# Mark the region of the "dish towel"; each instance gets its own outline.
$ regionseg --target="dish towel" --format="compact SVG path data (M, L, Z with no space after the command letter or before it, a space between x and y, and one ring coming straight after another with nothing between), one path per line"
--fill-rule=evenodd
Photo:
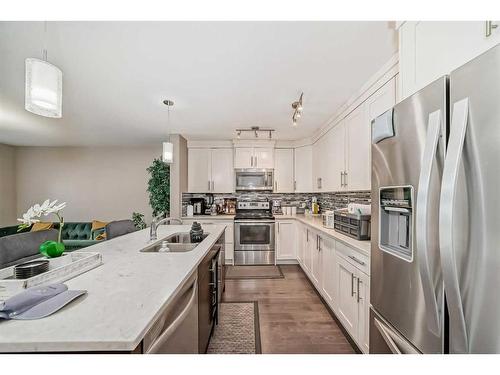
M0 301L0 319L34 320L43 318L52 314L59 310L77 298L87 293L85 290L69 290L65 284L58 283L44 286L38 286L30 288L4 301Z

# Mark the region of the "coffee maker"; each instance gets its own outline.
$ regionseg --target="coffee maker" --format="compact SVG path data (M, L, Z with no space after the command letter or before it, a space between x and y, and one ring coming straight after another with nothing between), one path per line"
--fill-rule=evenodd
M193 207L193 214L196 215L204 215L206 207L205 200L204 198L192 198L191 197L190 202Z

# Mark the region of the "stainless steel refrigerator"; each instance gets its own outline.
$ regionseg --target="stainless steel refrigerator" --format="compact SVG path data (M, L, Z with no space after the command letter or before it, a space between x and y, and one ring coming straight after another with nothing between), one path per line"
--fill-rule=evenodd
M372 199L370 353L500 353L500 182L500 44L404 100L372 122Z

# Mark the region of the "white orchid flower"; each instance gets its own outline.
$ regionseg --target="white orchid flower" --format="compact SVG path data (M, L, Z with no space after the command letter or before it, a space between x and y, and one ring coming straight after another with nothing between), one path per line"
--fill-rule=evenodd
M16 219L23 224L19 224L19 230L31 226L32 224L40 221L38 218L42 216L42 215L47 216L52 213L58 216L59 219L62 220L59 216L59 212L66 207L66 202L61 203L57 205L57 199L51 202L50 199L46 199L42 204L36 204L28 209L26 213L23 214L22 218Z

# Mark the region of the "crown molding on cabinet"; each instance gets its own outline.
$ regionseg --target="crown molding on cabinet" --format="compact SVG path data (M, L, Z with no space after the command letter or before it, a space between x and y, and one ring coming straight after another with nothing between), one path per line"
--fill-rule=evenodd
M266 147L273 148L275 147L276 141L274 140L241 140L235 139L231 142L234 146L235 147L253 147L262 148Z
M331 118L327 121L325 125L315 132L311 138L311 143L315 143L319 139L359 106L369 97L380 88L399 73L399 54L396 54L375 74L353 95L347 100L345 104L341 106Z
M190 148L233 148L233 142L230 140L201 140L195 141L197 140L192 140L187 142L187 147Z

